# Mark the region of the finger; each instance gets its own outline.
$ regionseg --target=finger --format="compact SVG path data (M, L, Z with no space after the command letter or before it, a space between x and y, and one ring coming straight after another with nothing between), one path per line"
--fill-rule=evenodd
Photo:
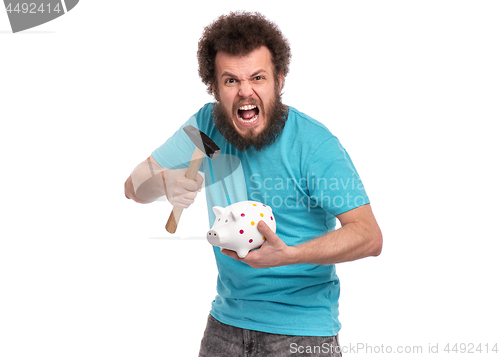
M197 195L197 192L190 192L182 190L181 192L172 192L171 196L170 194L168 198L174 202L177 202L183 204L189 204L193 203Z
M181 179L181 187L187 191L193 192L198 191L200 187L200 183L196 180L192 180L185 177Z
M176 206L184 208L184 209L189 207L192 203L193 202L189 202L182 200L174 200L173 203L174 206Z
M189 208L189 205L184 205L176 202L172 203L173 202L169 202L173 204L171 205L178 208L186 209Z
M280 239L279 238L273 230L263 221L259 221L258 226L257 224L258 229L260 232L265 238L266 242L270 243L271 242L275 241L276 238Z
M172 204L172 206L184 209L186 209L190 206L185 204L184 204L174 200L170 200L172 201L168 201Z
M257 227L259 231L267 237L267 235L275 233L271 230L271 229L265 222L261 220L258 224Z
M196 196L200 191L201 193L201 187L196 186L198 184L194 182L196 181L191 181L196 184L193 187L192 183L190 183L188 188L187 188L183 186L179 186L177 189L171 190L175 192L175 195L183 196L188 195L192 195L192 197L196 197Z
M236 260L241 260L235 251L230 250L222 248L221 249L221 253L230 257Z
M199 186L198 192L200 192L203 184L204 178L198 173L196 177L196 181L198 182Z
M190 198L185 196L181 196L177 197L173 200L180 204L189 206L190 205L194 203L194 198Z
M179 195L179 197L184 199L187 200L194 201L194 200L196 197L198 192L196 191L192 192L186 191Z

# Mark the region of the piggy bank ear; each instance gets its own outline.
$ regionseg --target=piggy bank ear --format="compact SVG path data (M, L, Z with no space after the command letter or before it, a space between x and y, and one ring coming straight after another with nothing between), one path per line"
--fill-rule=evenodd
M234 221L238 221L240 218L240 216L233 211L230 212L232 218Z
M220 216L222 214L223 208L218 206L214 206L213 208L213 212L214 212L216 216Z

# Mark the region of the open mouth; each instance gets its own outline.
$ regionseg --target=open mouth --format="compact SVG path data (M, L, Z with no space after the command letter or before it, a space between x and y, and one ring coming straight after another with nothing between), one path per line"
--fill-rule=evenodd
M244 125L249 125L253 124L258 121L259 114L259 110L257 106L255 105L243 105L238 109L237 113L238 121Z

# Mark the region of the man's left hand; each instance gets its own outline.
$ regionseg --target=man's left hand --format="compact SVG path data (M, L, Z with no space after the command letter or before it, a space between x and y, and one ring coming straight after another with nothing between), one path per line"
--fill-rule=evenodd
M235 251L224 249L221 250L222 253L236 260L242 261L254 268L265 268L293 264L293 258L294 248L286 245L269 227L264 221L259 221L257 229L267 238L260 248L249 252L245 258L240 258Z

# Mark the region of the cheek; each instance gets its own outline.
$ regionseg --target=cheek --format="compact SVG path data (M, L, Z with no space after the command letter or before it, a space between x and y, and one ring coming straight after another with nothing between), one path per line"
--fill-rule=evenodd
M222 103L229 104L233 105L232 104L238 92L233 88L227 88L227 87L219 91L219 95Z
M261 101L266 105L272 103L273 99L275 96L275 94L274 87L268 87L270 88L265 87L267 88L262 88L261 90L256 92Z
M230 95L227 95L222 98L222 99L224 102L224 104L228 110L231 110L233 106L233 99L234 97Z

